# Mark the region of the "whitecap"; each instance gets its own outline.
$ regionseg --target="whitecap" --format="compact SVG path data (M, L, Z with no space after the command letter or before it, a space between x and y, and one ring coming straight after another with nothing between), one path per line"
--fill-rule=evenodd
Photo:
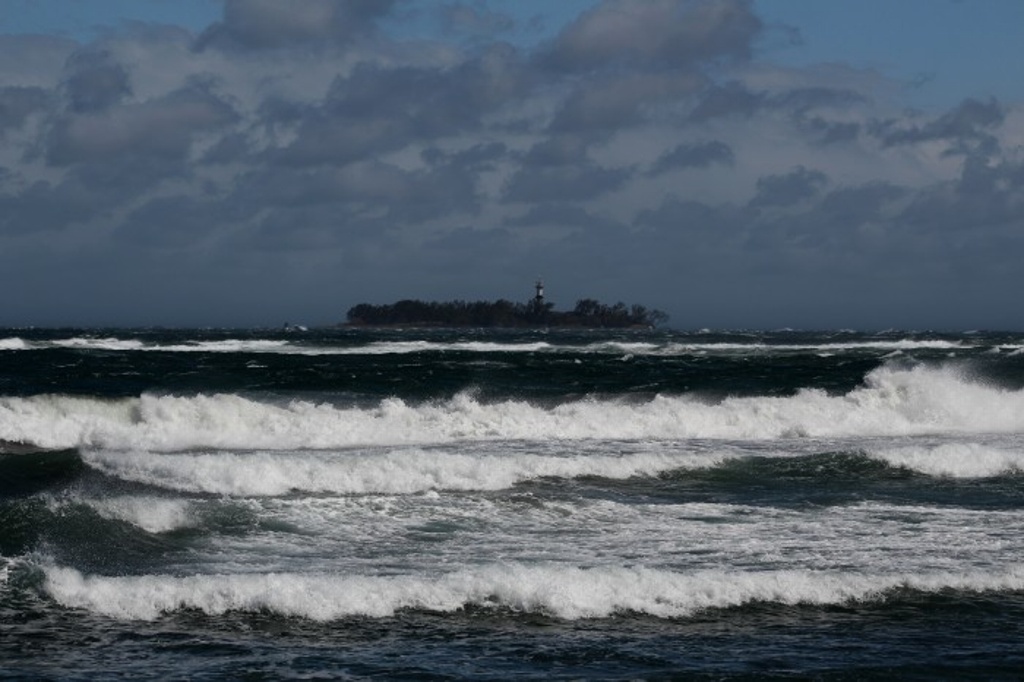
M791 605L838 605L855 601L878 600L894 589L906 588L927 592L947 590L996 591L1024 589L1024 570L1018 566L994 572L975 571L878 574L807 570L675 572L642 567L612 566L585 568L555 564L532 565L506 564L466 568L447 573L379 576L287 573L174 576L151 575L126 577L89 576L70 568L46 566L44 589L61 604L127 620L152 620L177 610L194 609L213 616L232 611L263 611L324 621L352 616L389 617L404 609L451 612L470 606L546 614L570 620L608 617L618 613L631 612L666 618L686 617L707 609L731 608L757 602Z

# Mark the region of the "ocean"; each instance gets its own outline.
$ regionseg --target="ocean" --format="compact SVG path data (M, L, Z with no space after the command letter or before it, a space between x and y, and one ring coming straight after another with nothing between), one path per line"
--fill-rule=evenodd
M101 679L848 679L1017 678L1024 669L1024 334L888 332L330 329L322 330L0 329L0 679Z

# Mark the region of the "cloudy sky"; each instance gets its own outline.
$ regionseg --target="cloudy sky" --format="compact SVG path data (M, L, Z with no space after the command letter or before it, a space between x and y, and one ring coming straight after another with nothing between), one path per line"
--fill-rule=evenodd
M1012 0L300 0L3 0L0 20L0 325L277 326L285 321L314 325L338 323L353 304L401 299L528 299L539 275L558 309L585 297L660 307L678 328L1024 329L1024 45L1024 2Z

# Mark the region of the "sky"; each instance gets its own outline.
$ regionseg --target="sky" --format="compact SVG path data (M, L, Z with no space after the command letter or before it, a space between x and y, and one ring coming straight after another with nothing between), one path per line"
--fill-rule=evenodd
M0 13L0 326L315 326L339 323L352 305L400 300L529 300L537 276L558 310L586 297L662 309L676 329L1024 329L1024 78L1024 2L1003 0L294 0L4 0Z

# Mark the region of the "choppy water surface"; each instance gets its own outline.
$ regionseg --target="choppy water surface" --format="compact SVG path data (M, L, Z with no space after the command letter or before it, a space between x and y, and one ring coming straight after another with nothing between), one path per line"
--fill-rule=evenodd
M667 676L1014 677L1024 661L1024 336L1006 334L836 333L526 332L390 330L266 331L2 330L0 348L0 676L81 679L123 674L143 678L190 677L654 678Z

